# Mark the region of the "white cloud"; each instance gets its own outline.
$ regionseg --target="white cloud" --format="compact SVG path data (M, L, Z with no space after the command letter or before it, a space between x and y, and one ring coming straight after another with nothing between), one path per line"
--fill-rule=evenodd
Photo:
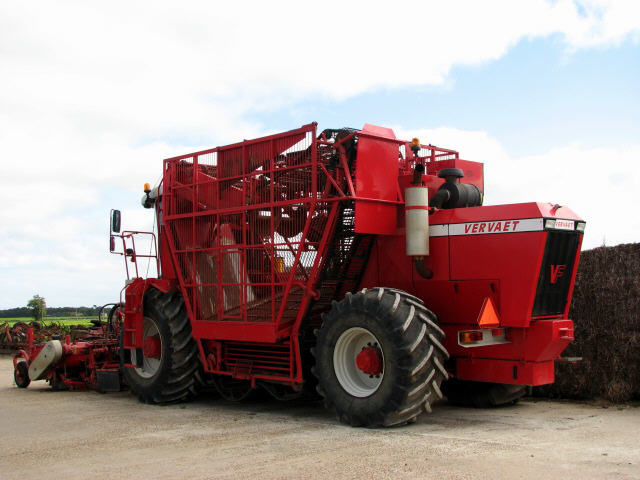
M0 63L3 72L1 98L4 105L28 106L23 113L30 119L63 115L71 128L127 132L133 136L146 132L166 131L215 133L221 137L236 138L243 112L288 103L312 94L340 99L380 87L393 87L442 83L453 65L476 64L501 57L521 39L559 34L570 49L614 43L637 33L640 26L640 8L637 2L581 1L582 9L569 0L516 2L504 0L479 2L395 2L391 8L388 2L263 2L223 4L208 2L154 2L152 9L144 2L24 2L5 6L0 25L2 48Z
M0 241L3 247L0 257L0 308L26 303L35 288L53 304L110 301L121 286L121 267L105 253L106 212L109 208L136 203L141 183L157 179L162 158L201 147L203 141L220 144L261 134L271 127L247 120L248 113L264 112L320 97L338 100L376 89L443 83L455 65L472 65L498 59L522 39L555 36L568 50L613 45L630 38L637 42L640 25L637 2L585 1L578 6L569 0L516 2L504 0L479 2L252 2L108 2L58 1L4 2L0 7L0 197ZM149 214L137 221L151 223Z
M640 4L635 0L582 0L579 6L584 12L581 20L573 20L571 27L564 32L568 43L573 49L603 45L618 45L628 34L637 42L639 38Z

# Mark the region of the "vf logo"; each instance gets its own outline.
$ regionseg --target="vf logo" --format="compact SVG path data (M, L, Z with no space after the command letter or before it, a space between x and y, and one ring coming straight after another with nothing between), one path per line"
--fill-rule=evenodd
M557 283L558 279L562 277L564 274L566 267L566 265L551 265L550 268L551 277L550 278L550 283L554 284Z

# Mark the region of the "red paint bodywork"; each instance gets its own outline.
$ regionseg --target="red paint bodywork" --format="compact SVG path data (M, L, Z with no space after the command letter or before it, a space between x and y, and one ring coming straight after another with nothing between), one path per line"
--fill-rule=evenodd
M358 151L358 160L356 164L355 191L357 196L363 198L372 198L380 201L356 200L356 231L360 233L382 234L386 235L395 233L397 223L398 211L396 203L400 198L397 182L388 180L398 176L398 142L388 140L395 140L395 136L392 130L366 124L359 136Z
M322 276L344 202L355 203L355 232L373 240L363 274L353 289L381 287L400 288L420 298L435 312L446 335L446 346L453 360L448 366L451 375L460 379L534 385L553 382L553 363L573 337L573 322L567 318L579 257L580 235L564 311L553 315L534 316L533 312L549 231L510 231L521 220L553 218L580 220L570 209L545 203L530 203L435 210L428 219L432 228L473 223L460 235L430 236L430 254L422 261L433 273L431 280L420 276L405 249L403 192L412 182L414 164L423 161L427 169L421 179L432 197L444 180L437 177L439 169L457 167L466 173L462 180L484 190L483 164L460 159L456 151L423 145L416 157L407 141L397 140L390 129L368 125L363 130L334 141L316 135L315 123L292 131L164 160L163 195L157 203L161 279L136 279L125 288L125 348L141 348L144 291L153 286L164 291L179 289L183 295L205 372L245 379L279 382L296 387L305 381L302 364L304 331L320 324L314 308L324 302ZM488 298L492 301L509 343L466 348L457 344L458 332L478 328L479 313ZM358 137L357 161L348 157L347 141Z
M356 357L356 365L362 372L368 375L380 375L383 371L383 360L380 351L377 347L370 347L370 346L362 349Z

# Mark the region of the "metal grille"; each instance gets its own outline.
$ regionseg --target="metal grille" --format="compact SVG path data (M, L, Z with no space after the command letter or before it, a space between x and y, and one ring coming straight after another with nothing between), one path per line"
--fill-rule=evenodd
M549 231L536 294L533 311L533 317L559 315L563 314L565 310L580 238L579 234L575 232Z
M289 376L291 368L290 356L291 356L291 346L289 342L281 344L264 344L240 342L225 342L223 347L224 369L233 372L235 377L249 376L259 374L263 374L281 376Z
M302 313L305 298L310 298L337 219L339 194L333 186L344 182L344 172L331 166L331 148L317 143L314 124L291 132L167 160L165 167L165 220L188 310L195 321L244 322L269 322L281 329L293 323ZM327 175L332 175L332 181L328 182Z

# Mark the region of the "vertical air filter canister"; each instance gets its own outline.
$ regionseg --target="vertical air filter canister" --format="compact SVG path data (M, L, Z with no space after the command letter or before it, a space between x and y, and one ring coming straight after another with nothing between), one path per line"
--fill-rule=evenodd
M414 186L405 189L405 212L406 234L406 253L410 256L425 256L429 254L429 234L428 187Z

